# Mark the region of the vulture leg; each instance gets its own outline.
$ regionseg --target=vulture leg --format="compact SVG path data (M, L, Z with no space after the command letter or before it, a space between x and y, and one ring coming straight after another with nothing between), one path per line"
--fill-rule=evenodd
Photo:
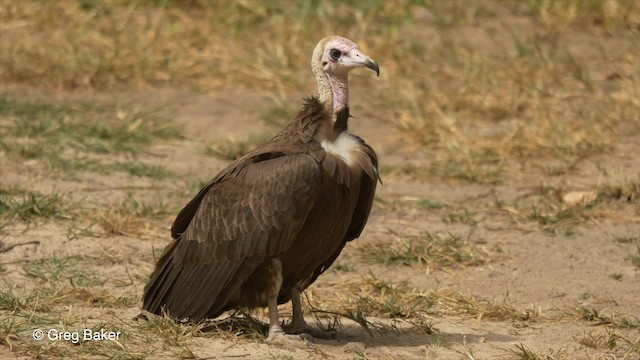
M270 298L268 302L268 306L270 322L269 327L269 335L265 342L269 343L273 341L280 336L285 335L285 333L281 326L279 322L279 317L277 309L277 298Z
M276 344L281 345L299 348L314 348L313 339L309 334L286 334L279 323L279 318L277 308L277 296L270 298L268 303L270 323L269 328L269 333L265 343L272 345Z
M294 286L292 290L292 304L293 310L292 327L293 331L304 331L308 329L308 326L304 318L303 312L301 306L301 291Z
M282 283L282 266L280 261L276 259L272 259L270 265L270 272L274 272L276 274L270 279L274 282L271 285L271 291L267 294L268 298L268 307L270 324L269 325L269 333L265 343L270 344L278 344L287 346L291 346L299 348L306 348L313 347L312 341L312 337L306 334L301 334L297 335L291 334L286 334L280 324L277 306L278 304L277 299ZM298 292L298 307L300 298Z
M312 337L326 339L332 339L334 334L325 332L321 330L319 331L313 327L309 327L305 320L301 305L301 291L297 288L293 286L292 293L292 299L293 315L291 327L291 331L295 333L304 333L300 336L308 336Z

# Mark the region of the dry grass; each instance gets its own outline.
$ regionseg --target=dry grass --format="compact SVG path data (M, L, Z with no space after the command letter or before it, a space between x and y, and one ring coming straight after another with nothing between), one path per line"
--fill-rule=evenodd
M271 137L264 135L250 135L246 140L240 140L233 138L226 140L228 141L206 146L203 151L206 155L215 156L227 160L234 160L240 157L257 146L269 140Z
M310 93L315 84L307 63L314 41L325 34L341 34L356 41L383 66L380 80L353 73L369 109L354 109L388 122L403 135L402 151L424 161L382 164L383 177L486 186L510 186L531 189L526 195L488 205L474 199L461 203L418 200L377 199L381 209L432 215L440 225L474 228L487 219L501 221L510 229L574 236L577 228L609 222L638 223L639 175L636 168L627 166L640 132L640 70L637 43L640 27L640 3L626 0L424 1L372 2L210 2L203 0L177 1L27 1L0 2L0 199L0 252L10 251L1 242L6 236L45 246L50 239L38 231L44 227L64 238L64 250L81 250L88 240L99 244L97 253L78 255L50 254L40 259L3 262L0 267L0 345L21 356L36 358L106 357L123 359L201 357L195 346L201 338L220 338L233 344L254 342L264 336L263 320L243 314L207 324L177 324L165 317L152 317L146 322L129 321L139 304L139 297L174 214L203 181L200 176L154 158L152 147L166 144L172 150L190 141L173 119L160 115L162 109L132 103L96 100L99 96L175 87L199 92L241 89L264 90L272 106L260 110L265 123L279 126L295 109L287 99L291 94ZM428 291L372 273L364 278L328 285L335 292L308 290L308 307L320 327L332 332L349 319L376 336L387 331L434 333L437 320L453 318L479 322L508 322L511 331L557 320L537 307L512 303L507 296L497 300L452 290ZM375 246L358 245L356 265L424 272L456 272L470 266L492 265L496 254L468 238L426 231L419 236L398 235ZM638 319L580 305L570 311L572 322L602 326L603 331L587 332L574 343L625 359L640 353L639 342L622 332L638 330ZM127 334L122 342L35 342L30 332L35 328L106 328ZM201 152L230 161L265 139L256 135L223 143L188 143ZM562 351L539 351L521 343L504 351L515 359L564 359ZM636 236L618 237L617 244L632 249L619 263L640 266L640 250ZM583 203L568 203L563 196L585 186L597 196ZM463 343L458 355L476 359L476 344ZM109 187L113 177L123 178L124 187ZM627 280L616 267L613 282ZM91 190L95 182L105 185L99 192Z
M508 217L519 228L524 231L541 230L554 235L573 236L578 225L589 223L599 223L604 221L637 222L640 218L640 214L634 204L637 192L634 185L637 179L626 177L622 180L610 176L608 182L603 184L593 184L590 188L575 190L570 187L541 185L531 191L515 199L505 202L499 199L495 199L495 207Z
M407 133L433 160L425 169L414 173L484 183L503 182L511 171L525 167L543 167L561 173L594 156L614 150L620 134L639 133L638 120L640 77L633 45L640 22L640 8L636 2L599 0L556 2L532 1L502 3L519 21L505 21L489 3L467 4L461 1L424 5L369 3L357 7L347 4L301 3L291 7L277 1L268 4L140 1L126 6L115 1L5 3L2 8L5 36L0 53L0 76L9 81L43 85L56 88L143 88L165 84L217 88L233 84L273 90L275 94L312 88L312 77L308 76L308 46L302 46L303 39L316 38L317 28L323 33L338 33L361 40L361 45L371 54L389 54L388 48L392 43L394 54L381 58L385 66L383 86L371 87L371 97L381 104L382 115ZM460 26L480 27L475 38L459 31ZM239 151L212 147L213 152L235 157ZM428 8L429 17L419 16ZM589 35L589 42L579 41Z
M606 47L606 39L595 37L588 51L570 47L570 41L576 34L571 26L561 32L532 31L525 23L506 23L485 14L481 26L488 36L466 37L445 27L433 35L433 40L424 44L399 42L404 54L415 54L402 59L411 65L401 67L411 75L404 78L398 77L392 87L403 90L392 94L395 103L393 120L419 143L429 147L433 160L430 171L445 177L464 178L461 174L467 174L467 180L478 182L494 182L501 177L508 177L508 170L544 166L550 162L563 167L571 166L595 155L610 152L616 145L620 130L637 132L638 106L638 75L635 56L631 56L631 38L621 39L628 45L627 50L613 53ZM428 63L444 63L444 67L429 67ZM548 2L539 2L541 8L551 7ZM391 94L383 94L388 102ZM620 76L623 68L627 75ZM416 38L406 37L406 42Z
M119 235L142 238L156 237L164 235L161 231L163 228L161 221L170 221L173 214L180 210L177 206L165 204L162 200L146 202L138 200L129 192L126 198L119 203L108 206L104 206L98 211L84 214L88 221L96 225L101 231L94 233L98 236L117 236Z
M580 344L593 349L602 350L612 350L622 346L640 347L640 339L629 339L615 332L608 329L601 332L591 332L585 333L581 336L576 336L577 340Z
M5 223L18 222L30 222L38 220L70 218L72 214L72 207L69 203L68 195L57 193L44 194L26 190L16 187L11 187L5 188L4 186L0 188L0 217Z
M591 322L598 325L612 325L618 328L623 328L640 329L640 318L634 315L630 316L621 316L610 310L598 310L594 307L589 305L582 305L573 309L574 314L578 319Z
M147 149L149 145L160 140L175 139L181 135L178 129L154 115L154 109L137 110L121 104L102 106L87 103L53 104L11 99L8 93L0 93L0 130L4 136L0 139L0 147L3 155L18 162L29 160L37 161L42 167L59 176L88 172L107 174L115 172L124 172L134 176L160 178L172 175L163 166L146 164L137 161L136 157ZM105 154L119 154L115 161L105 161Z
M404 265L425 268L431 271L444 267L459 266L474 266L484 264L487 258L488 251L466 239L450 234L434 234L427 233L421 236L401 236L395 234L396 239L389 242L365 245L358 248L363 261L388 265Z
M307 291L308 307L316 317L316 321L322 329L333 315L351 320L373 335L389 331L409 332L418 329L422 332L429 334L433 333L433 325L430 318L457 317L473 318L477 321L510 321L514 328L528 327L530 323L539 320L543 315L539 308L531 307L519 309L512 305L506 297L500 301L480 299L471 295L449 290L423 291L410 286L404 282L399 283L387 281L370 274L368 277L345 284L336 284L330 289L331 297L313 291ZM379 320L381 319L393 319L390 323ZM404 322L405 326L399 326L398 321Z

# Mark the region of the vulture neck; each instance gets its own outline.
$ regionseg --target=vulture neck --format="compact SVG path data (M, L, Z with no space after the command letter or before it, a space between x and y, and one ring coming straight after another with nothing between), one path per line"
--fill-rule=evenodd
M320 71L317 75L319 98L320 102L324 103L327 108L333 115L333 120L336 121L336 115L342 110L348 107L348 84L347 75L341 76L327 76L324 72Z
M348 130L349 109L348 106L348 90L347 75L336 77L329 76L322 71L318 71L316 75L318 83L319 99L320 103L324 104L325 109L331 116L331 123L327 123L325 129L320 136L330 141L334 141L340 134Z
M348 77L347 73L337 75L329 76L323 71L321 63L321 47L317 47L314 51L314 55L312 59L312 69L317 81L319 97L319 101L324 105L327 111L331 114L333 124L336 129L343 128L346 130L346 125L335 126L337 121L341 112L348 112Z

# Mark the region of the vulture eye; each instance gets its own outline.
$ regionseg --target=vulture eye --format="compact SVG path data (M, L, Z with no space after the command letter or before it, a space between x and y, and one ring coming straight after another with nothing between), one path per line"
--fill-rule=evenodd
M336 49L332 49L330 52L330 56L334 61L338 60L341 56L342 55L341 51L340 51Z

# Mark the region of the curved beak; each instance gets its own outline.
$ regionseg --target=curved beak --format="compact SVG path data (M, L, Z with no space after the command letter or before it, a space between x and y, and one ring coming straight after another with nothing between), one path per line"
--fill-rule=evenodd
M350 68L361 67L366 67L371 69L376 72L376 74L378 77L380 72L378 63L376 62L370 57L366 55L359 51L359 49L355 48L350 51L349 55L349 60L345 61L344 65Z
M371 69L375 71L378 78L380 72L378 63L373 60L374 59L369 58L366 62L366 66Z

